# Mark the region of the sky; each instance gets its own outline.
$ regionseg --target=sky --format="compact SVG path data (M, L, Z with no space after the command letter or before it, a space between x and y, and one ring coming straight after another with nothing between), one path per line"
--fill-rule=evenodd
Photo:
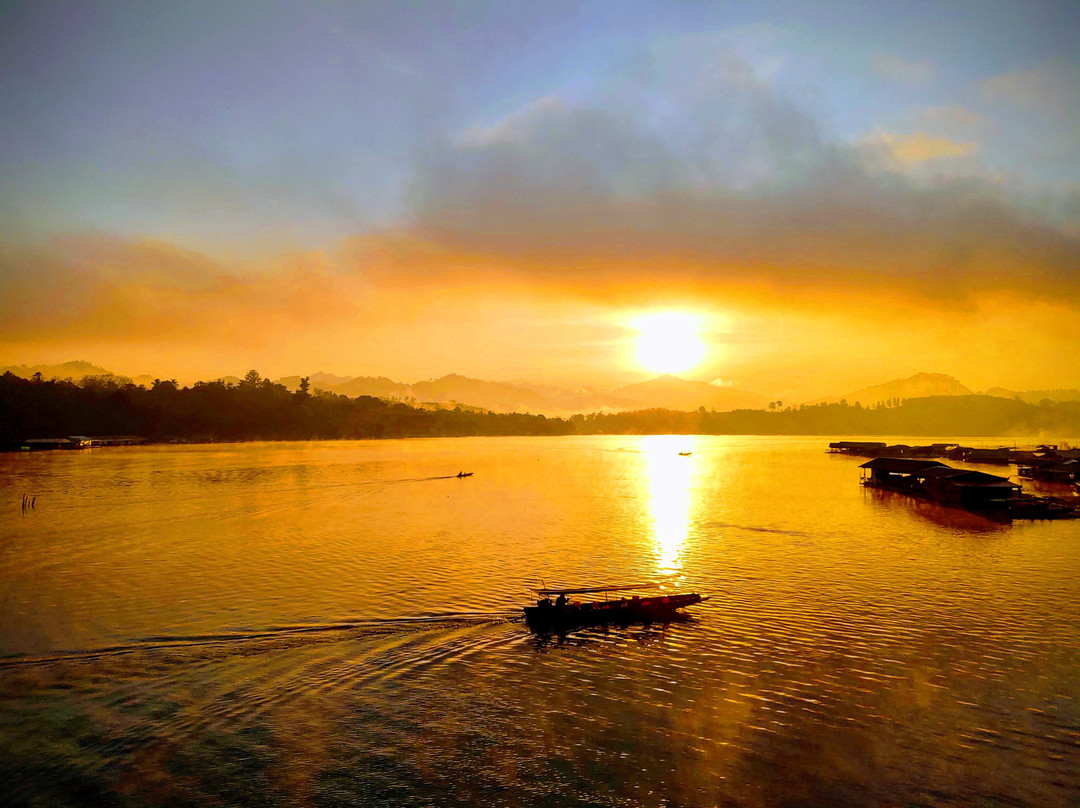
M485 379L609 387L655 376L664 362L641 362L649 322L692 324L669 348L678 375L801 401L921 372L949 373L974 389L1080 388L1080 12L1072 2L486 2L38 2L0 5L0 364L91 361L118 373L196 380L256 370L269 377L320 372L413 381L454 373Z

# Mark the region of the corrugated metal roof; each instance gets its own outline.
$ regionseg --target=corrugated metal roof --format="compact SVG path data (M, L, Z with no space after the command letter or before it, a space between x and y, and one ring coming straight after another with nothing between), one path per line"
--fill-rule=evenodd
M975 470L959 469L948 467L943 467L928 470L919 475L928 479L945 479L951 484L967 486L1001 487L1005 486L1015 488L1021 487L1006 478Z
M902 473L911 474L926 469L936 467L948 467L938 461L923 459L888 457L879 457L860 465L860 468L865 468L875 471L881 471L889 473Z
M921 473L920 476L930 479L938 479L955 477L966 473L964 470L941 465L941 466L930 468Z

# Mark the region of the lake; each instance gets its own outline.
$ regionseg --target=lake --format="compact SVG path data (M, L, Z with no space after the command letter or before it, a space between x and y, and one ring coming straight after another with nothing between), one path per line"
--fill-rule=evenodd
M825 454L829 437L591 436L131 447L0 456L0 769L7 803L19 805L337 805L468 806L1077 805L1080 795L1080 521L998 523L859 486L859 459ZM659 591L695 591L709 597L686 621L536 635L514 619L540 585L579 585L655 581ZM20 510L23 493L38 497L34 509Z

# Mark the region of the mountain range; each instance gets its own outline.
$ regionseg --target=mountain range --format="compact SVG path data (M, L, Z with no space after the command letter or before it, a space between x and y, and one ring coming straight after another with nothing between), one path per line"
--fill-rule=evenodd
M684 411L703 409L721 412L742 409L762 409L771 404L765 396L738 388L664 375L651 380L606 390L586 386L569 388L523 382L512 383L481 380L454 374L409 384L382 377L350 377L318 372L308 376L313 391L323 390L348 397L369 396L427 406L477 408L500 412L524 412L562 417L577 413L630 411L656 408ZM872 407L912 398L973 395L973 391L950 375L923 373L855 390L840 397L821 399L807 404L840 403ZM11 366L0 369L27 379L40 372L45 379L71 379L77 381L89 376L128 381L147 387L153 383L155 376L123 377L86 361L72 361L57 365ZM1037 404L1043 401L1080 401L1080 389L1015 391L994 386L984 394ZM298 389L301 376L289 376L274 380L292 390ZM227 383L239 383L239 377L231 376L221 378Z
M766 397L754 393L666 375L645 382L622 386L607 391L589 387L566 388L522 382L515 383L486 381L453 374L436 379L408 384L396 382L384 377L358 377L344 382L321 373L310 376L311 387L352 397L366 395L418 403L432 403L475 406L498 412L525 412L561 416L582 412L619 411L654 408L688 410L703 407L721 411L765 407ZM299 383L299 377L287 377L277 381L294 390Z

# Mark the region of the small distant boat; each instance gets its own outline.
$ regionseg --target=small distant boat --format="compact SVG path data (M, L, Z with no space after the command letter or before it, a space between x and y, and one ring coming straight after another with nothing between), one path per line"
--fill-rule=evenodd
M584 588L538 589L536 605L524 607L526 623L533 629L545 630L603 623L668 622L675 618L679 609L707 600L696 593L691 593L642 597L637 595L615 599L607 598L608 593L655 589L655 584L626 585ZM605 600L579 601L571 599L572 595L604 593Z
M461 471L455 476L458 478L464 478L473 476L473 472L468 472Z
M690 451L687 451L683 452L678 452L679 456L691 456L692 453Z

